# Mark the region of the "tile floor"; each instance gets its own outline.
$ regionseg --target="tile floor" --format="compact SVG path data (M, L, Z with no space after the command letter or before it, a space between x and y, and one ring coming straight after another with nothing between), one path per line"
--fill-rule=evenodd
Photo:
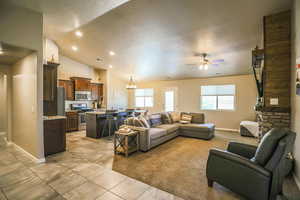
M173 195L155 188L111 170L113 161L113 146L112 141L103 139L97 140L86 138L84 132L67 133L67 150L68 151L47 157L46 163L36 164L22 152L13 146L0 147L0 200L15 200L48 199L61 200L65 199L80 200L176 200L183 200Z

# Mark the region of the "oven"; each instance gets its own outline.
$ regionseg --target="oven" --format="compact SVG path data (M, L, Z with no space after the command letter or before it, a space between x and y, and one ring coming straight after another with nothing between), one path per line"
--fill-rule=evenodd
M88 103L73 103L75 104L71 104L71 109L73 110L77 110L78 112L78 129L81 130L86 130L86 115L85 113L89 111L93 111L93 109L89 108L87 104Z

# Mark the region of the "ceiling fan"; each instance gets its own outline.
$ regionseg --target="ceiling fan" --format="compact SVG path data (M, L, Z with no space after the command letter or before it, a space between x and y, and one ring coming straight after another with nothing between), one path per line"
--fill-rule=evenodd
M202 53L200 54L196 53L195 55L196 57L200 57L200 62L199 62L192 64L188 64L190 65L197 66L199 70L208 70L209 66L213 66L218 67L220 64L225 62L225 60L223 59L217 59L211 60L207 58L208 56L208 54L206 53Z

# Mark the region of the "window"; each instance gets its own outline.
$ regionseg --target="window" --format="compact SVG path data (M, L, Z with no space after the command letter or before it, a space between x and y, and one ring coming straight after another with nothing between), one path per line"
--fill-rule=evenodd
M136 89L135 92L135 106L138 107L153 107L153 93L154 95L153 89Z
M235 104L235 85L209 85L207 86L201 86L201 109L206 110L234 110Z

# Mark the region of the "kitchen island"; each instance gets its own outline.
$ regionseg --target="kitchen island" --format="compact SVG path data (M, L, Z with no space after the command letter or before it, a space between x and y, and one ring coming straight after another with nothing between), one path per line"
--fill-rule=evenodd
M95 138L99 138L109 136L109 125L111 130L111 136L117 130L119 126L123 124L124 120L128 117L135 115L138 115L145 112L144 110L131 110L123 111L125 110L120 110L118 111L114 111L110 112L106 111L102 111L86 112L86 136L88 137Z

